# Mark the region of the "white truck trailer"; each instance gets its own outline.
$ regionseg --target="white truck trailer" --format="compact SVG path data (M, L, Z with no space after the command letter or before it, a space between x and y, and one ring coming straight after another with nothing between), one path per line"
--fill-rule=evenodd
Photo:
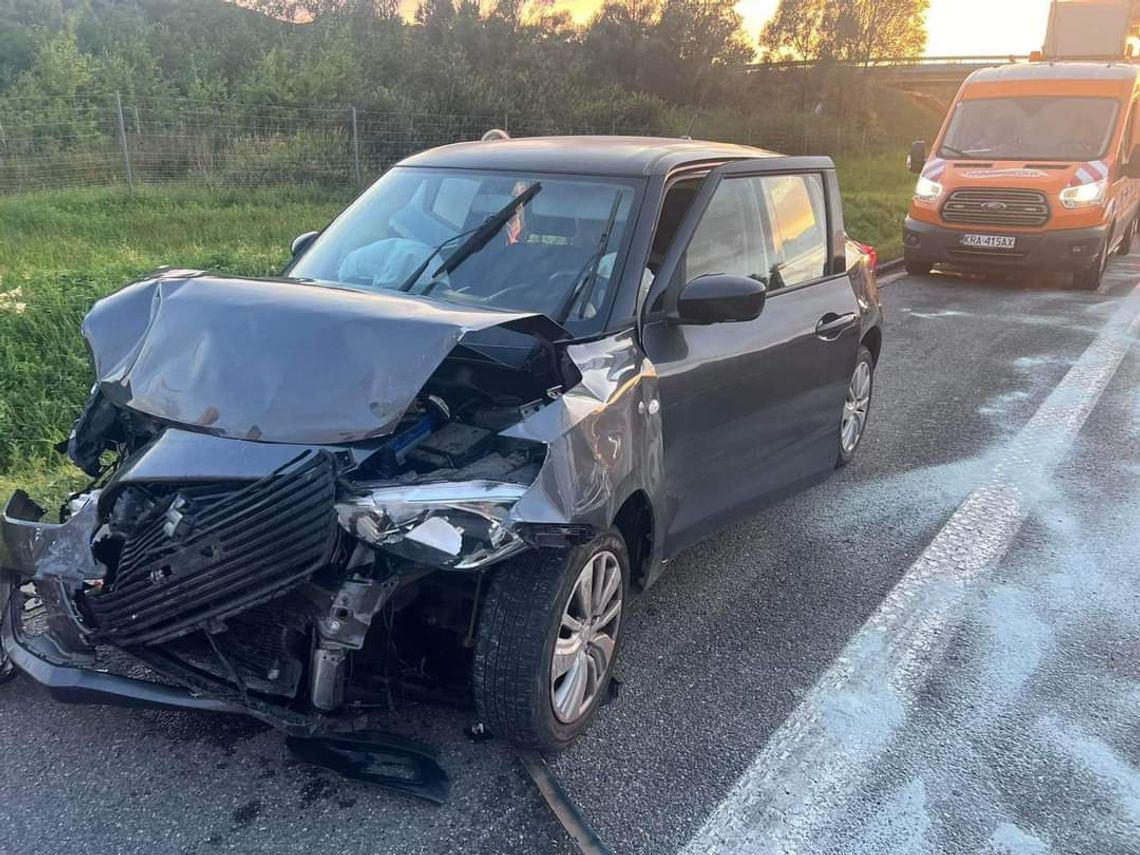
M1135 0L1053 0L1050 12L1049 24L1043 52L1046 59L1107 59L1134 56L1140 52L1140 3Z

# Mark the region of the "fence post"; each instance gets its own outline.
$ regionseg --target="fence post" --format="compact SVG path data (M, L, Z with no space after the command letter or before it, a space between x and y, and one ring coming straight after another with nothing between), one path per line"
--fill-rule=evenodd
M362 185L362 181L358 129L357 109L352 105L351 111L354 170L355 183L358 188Z
M133 191L133 175L127 141L121 97L120 92L115 92L115 99L119 141L124 161L128 187Z

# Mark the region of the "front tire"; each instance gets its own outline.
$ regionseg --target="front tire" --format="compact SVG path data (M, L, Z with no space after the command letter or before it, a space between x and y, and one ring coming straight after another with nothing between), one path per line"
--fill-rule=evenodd
M13 664L4 652L0 649L0 685L15 679L19 673Z
M904 257L904 268L908 275L917 276L924 276L929 274L933 268L933 263L927 260L910 257Z
M852 461L864 436L874 390L874 377L875 361L869 349L861 345L858 352L856 364L850 380L840 425L838 453L836 467L841 469Z
M481 612L475 652L473 678L476 706L481 720L493 734L519 746L553 754L565 748L587 729L607 693L620 647L623 612L629 589L629 560L625 543L617 531L610 531L583 545L566 550L536 550L493 568Z
M1132 251L1140 221L1140 217L1134 217L1131 221L1117 249L1118 256L1128 256Z
M1100 288L1107 265L1109 249L1107 241L1095 261L1088 267L1074 274L1074 285L1078 290L1095 291Z

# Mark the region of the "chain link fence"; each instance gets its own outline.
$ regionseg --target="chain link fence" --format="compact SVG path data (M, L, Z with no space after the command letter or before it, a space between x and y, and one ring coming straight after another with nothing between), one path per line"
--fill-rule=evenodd
M854 130L831 118L808 116L745 120L728 132L698 116L681 127L634 125L617 119L588 123L498 114L455 114L369 111L349 106L310 107L176 99L146 100L111 93L67 99L0 99L0 193L83 186L148 184L189 179L236 187L300 181L335 186L363 186L401 158L433 146L479 138L489 128L500 127L517 137L574 134L677 136L690 134L761 146L786 153L842 154L869 151L883 144L880 134L871 129Z

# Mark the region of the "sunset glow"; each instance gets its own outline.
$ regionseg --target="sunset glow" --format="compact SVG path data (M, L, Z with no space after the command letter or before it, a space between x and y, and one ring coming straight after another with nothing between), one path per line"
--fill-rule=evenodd
M1049 0L932 0L928 21L930 39L927 50L928 55L985 55L1026 54L1042 47L1047 24ZM735 6L744 18L745 27L750 37L757 39L761 30L778 5L779 0L742 0ZM585 22L600 5L599 0L562 0L554 4L555 8L568 10L578 22Z

